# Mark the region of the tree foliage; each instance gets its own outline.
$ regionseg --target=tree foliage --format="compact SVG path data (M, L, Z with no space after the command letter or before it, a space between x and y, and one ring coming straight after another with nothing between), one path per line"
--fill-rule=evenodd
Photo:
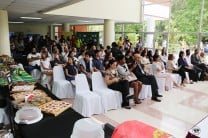
M201 6L202 0L172 0L171 14L170 27L170 32L169 39L171 44L175 44L182 40L184 40L189 43L187 44L193 45L197 44L199 28L200 17L201 11ZM142 23L138 23L140 24L123 24L116 24L115 26L116 38L120 37L123 33L126 35L129 33L131 33L132 40L138 38L135 36L141 35L143 31L142 28ZM158 20L157 22L156 20L155 33L156 31L155 40L159 39L163 34L161 33L167 33L168 31L168 20ZM206 32L208 35L208 0L204 0L204 7L202 21L202 32ZM144 23L144 28L146 28L146 26Z

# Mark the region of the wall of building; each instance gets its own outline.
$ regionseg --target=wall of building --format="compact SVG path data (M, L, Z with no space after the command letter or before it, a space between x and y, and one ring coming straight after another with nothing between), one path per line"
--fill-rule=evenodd
M76 25L78 26L74 26L74 31L77 32L87 32L88 30L88 26L84 25Z
M50 29L48 24L40 24L34 23L36 24L28 23L24 23L22 24L9 24L9 32L21 32L25 34L38 34L45 35L49 32L51 31L48 29Z

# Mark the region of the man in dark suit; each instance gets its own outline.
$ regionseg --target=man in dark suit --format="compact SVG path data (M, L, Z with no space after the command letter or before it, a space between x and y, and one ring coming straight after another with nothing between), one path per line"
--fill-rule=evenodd
M150 74L148 74L144 71L140 62L141 60L141 56L139 54L135 54L134 57L135 63L132 65L131 70L136 76L140 82L141 81L143 84L150 85L151 85L152 91L152 100L159 102L162 101L157 98L158 97L162 97L162 95L159 95L158 92L158 86L156 80L154 76Z
M195 49L194 54L191 55L191 63L195 66L196 66L202 70L201 72L200 79L202 82L204 80L205 72L207 72L208 69L207 68L205 64L201 62L201 60L199 56L199 52L198 49Z

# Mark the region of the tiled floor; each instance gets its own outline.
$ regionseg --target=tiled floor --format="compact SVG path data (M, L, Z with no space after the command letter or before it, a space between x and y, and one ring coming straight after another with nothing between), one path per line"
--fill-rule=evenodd
M207 115L208 115L208 81L198 82L193 84L189 84L185 87L181 88L175 88L167 92L163 93L162 102L158 103L159 102L154 102L149 99L143 100L141 105L132 106L132 110L124 109L120 109L108 111L106 114L99 115L95 115L92 117L104 123L108 122L115 126L119 125L118 124L128 120L138 120L152 126L160 129L178 138L184 138L189 129L195 124Z

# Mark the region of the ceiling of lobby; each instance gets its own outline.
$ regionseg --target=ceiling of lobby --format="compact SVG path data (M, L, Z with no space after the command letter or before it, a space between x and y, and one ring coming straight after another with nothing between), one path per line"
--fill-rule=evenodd
M103 23L103 20L99 19L86 18L80 17L69 16L51 15L47 15L42 13L42 12L52 8L70 4L81 1L82 0L0 0L0 10L6 10L8 11L9 21L12 22L22 21L23 22L28 22L33 23L31 22L37 23L35 22L41 23L60 24L64 23L75 24L96 24ZM19 17L38 17L43 18L40 20L34 20L22 19Z

